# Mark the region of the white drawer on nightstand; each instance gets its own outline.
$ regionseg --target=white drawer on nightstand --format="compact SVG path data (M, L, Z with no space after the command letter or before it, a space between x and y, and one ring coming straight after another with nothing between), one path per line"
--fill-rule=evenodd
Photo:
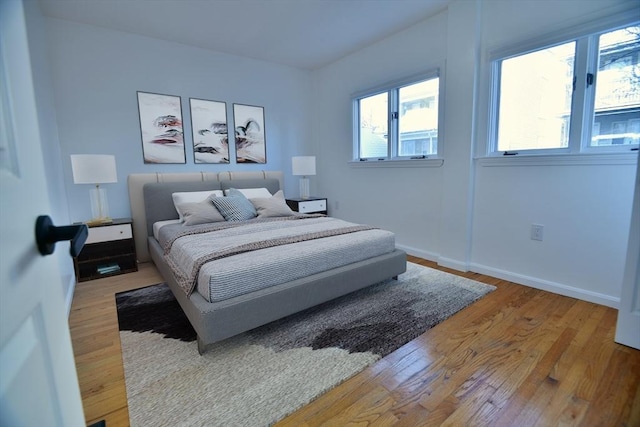
M87 239L85 244L104 242L132 238L132 229L130 224L121 224L117 225L94 227L90 227Z
M300 201L298 204L298 208L300 213L307 213L318 212L327 210L326 204L326 200L309 200L305 201Z

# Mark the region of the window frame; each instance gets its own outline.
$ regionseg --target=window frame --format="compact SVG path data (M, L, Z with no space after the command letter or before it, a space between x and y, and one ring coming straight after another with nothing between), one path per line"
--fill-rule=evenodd
M352 157L350 161L352 165L369 167L373 165L386 167L401 166L442 166L443 135L444 121L444 89L443 66L441 65L436 68L361 91L351 94L352 112ZM398 125L399 119L393 118L394 108L399 108L399 92L401 88L437 78L438 80L438 110L437 153L433 155L421 156L398 156L399 144ZM383 157L360 157L360 100L383 93L388 93L387 129L388 133L387 155Z
M621 13L597 22L582 26L579 30L573 29L541 39L533 40L493 52L488 56L489 86L486 144L484 158L510 158L535 157L539 158L570 155L585 156L603 155L605 156L627 154L635 156L639 144L608 146L591 146L592 129L595 116L595 93L597 85L599 66L599 39L600 35L630 26L640 25L640 20L630 19L627 14ZM502 62L509 59L575 41L574 66L575 87L572 94L568 147L516 150L512 152L498 151L498 136L501 71ZM594 76L594 84L586 85L588 73Z

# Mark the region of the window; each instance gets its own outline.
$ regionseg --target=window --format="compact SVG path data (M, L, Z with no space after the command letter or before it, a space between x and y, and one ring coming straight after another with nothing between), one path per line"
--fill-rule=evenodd
M640 26L634 26L607 33L600 36L597 84L595 88L595 99L593 124L593 130L589 146L596 147L622 145L638 145L640 141Z
M353 98L354 110L354 156L357 161L423 159L438 156L438 144L440 79L435 72L430 75L412 79L380 89L363 93Z
M538 154L625 151L636 150L640 141L640 26L634 25L589 35L537 50L498 59L493 62L493 76L494 98L490 153L496 155Z

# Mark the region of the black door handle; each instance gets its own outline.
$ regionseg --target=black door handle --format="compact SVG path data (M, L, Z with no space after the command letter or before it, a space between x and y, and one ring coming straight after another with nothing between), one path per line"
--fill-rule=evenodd
M88 236L88 227L84 224L64 226L57 227L53 225L51 217L44 215L37 218L35 230L37 244L39 251L43 256L53 254L56 242L69 240L71 241L70 254L73 257L77 257L84 245Z

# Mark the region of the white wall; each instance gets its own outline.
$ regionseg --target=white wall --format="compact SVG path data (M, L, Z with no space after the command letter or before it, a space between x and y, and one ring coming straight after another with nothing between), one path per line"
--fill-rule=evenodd
M623 272L630 219L631 199L635 165L567 166L478 167L477 171L472 254L473 270L550 290L557 288L566 294L613 306L618 302ZM545 225L543 242L530 240L530 228L533 223Z
M71 220L79 221L91 219L88 185L73 185L69 154L112 154L116 156L118 183L107 185L111 217L129 217L130 212L126 180L130 173L244 170L280 170L291 173L290 156L300 154L298 147L301 141L309 138L311 122L309 103L311 77L309 72L261 61L224 54L160 40L56 19L47 18L55 103L60 141L61 163ZM236 165L232 156L232 164L194 165L189 110L189 97L227 102L227 113L230 127L233 119L232 103L240 103L263 106L265 110L267 165ZM187 163L180 165L144 165L140 135L136 90L181 96ZM297 195L296 182L288 178L285 189L287 195Z
M473 214L472 269L495 276L616 307L619 301L630 220L635 164L608 164L544 165L505 167L491 167L480 163L475 172L475 206ZM521 1L517 2L484 1L482 11L482 44L483 70L487 70L489 52L502 49L572 27L597 21L629 6L633 2L612 0L596 2L572 1L552 2ZM484 73L478 108L486 112L488 104L488 74ZM540 242L529 239L532 223L544 225L544 240ZM478 147L485 148L486 126L479 126Z
M317 71L314 77L314 150L318 157L318 193L328 197L331 215L380 226L395 231L398 245L412 253L461 270L470 269L556 292L614 306L618 304L630 216L634 164L553 166L488 167L473 158L484 147L482 119L486 120L487 90L486 58L489 52L572 26L587 23L633 5L632 1L530 1L506 2L498 0L472 1L453 1L447 11ZM445 61L444 165L438 168L377 168L351 166L352 138L350 94L435 67ZM543 243L529 239L531 223L545 225L545 237Z
M448 10L313 73L255 60L218 53L159 40L47 18L63 181L72 221L90 218L88 188L72 184L69 154L84 153L116 154L119 182L108 186L112 216L129 216L126 177L129 173L163 171L283 169L289 175L291 155L317 155L319 173L311 179L312 193L329 197L329 210L333 216L394 230L398 244L409 252L460 269L468 268L597 302L617 305L630 212L634 165L603 165L488 167L473 158L484 145L482 127L486 114L486 57L488 52L571 26L584 24L634 4L630 1L497 1L453 1ZM349 164L352 154L351 94L390 81L440 67L445 84L444 163L441 167L409 168L387 167L361 167ZM268 165L194 165L190 141L188 97L226 101L230 120L232 102L263 105L266 113ZM136 90L181 95L187 152L187 165L144 165L142 158L136 98ZM532 222L545 224L545 241L535 243L528 238ZM297 181L289 176L285 189L288 195L297 195Z
M407 247L415 248L414 252L430 259L438 250L440 213L442 190L442 168L364 168L347 163L352 159L352 117L351 94L392 80L441 67L446 55L447 14L443 13L360 51L316 72L314 84L314 152L317 156L317 175L311 179L318 184L317 194L328 197L330 214L337 217L378 226L394 231L397 235L397 242Z

